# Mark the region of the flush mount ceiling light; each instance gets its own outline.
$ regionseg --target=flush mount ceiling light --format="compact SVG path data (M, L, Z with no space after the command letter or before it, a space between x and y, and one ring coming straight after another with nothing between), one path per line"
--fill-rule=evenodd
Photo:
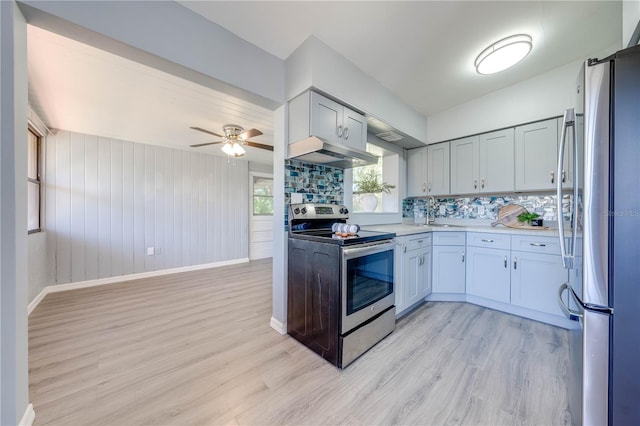
M516 64L526 57L532 48L532 40L531 36L524 34L519 34L504 38L494 43L481 52L476 59L474 63L477 72L484 75L496 73L506 69Z

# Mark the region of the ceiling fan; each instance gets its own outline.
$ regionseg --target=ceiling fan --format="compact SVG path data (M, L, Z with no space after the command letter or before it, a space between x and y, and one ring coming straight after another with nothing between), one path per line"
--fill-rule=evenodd
M231 124L223 125L224 136L219 134L199 127L189 127L194 130L195 130L219 137L224 139L219 141L190 145L190 147L198 147L216 144L224 143L221 150L228 155L234 157L239 157L245 155L245 150L243 146L253 147L273 151L273 147L269 145L253 142L246 139L261 135L262 135L262 132L256 129L251 129L246 131L240 126Z

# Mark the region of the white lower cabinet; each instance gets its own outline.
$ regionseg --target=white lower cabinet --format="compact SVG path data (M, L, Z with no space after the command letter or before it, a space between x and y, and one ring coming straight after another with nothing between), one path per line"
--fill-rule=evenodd
M512 251L511 288L511 304L554 315L563 316L558 300L558 288L568 280L568 272L563 266L561 256L557 255Z
M421 301L431 292L431 234L419 234L397 239L398 243L396 254L396 265L402 265L397 276L395 293L396 295L396 314L400 315L409 308Z
M464 232L434 232L432 263L432 289L433 293L444 293L465 294L465 259L466 255L465 246L466 237Z
M511 290L510 285L510 271L509 266L510 254L510 250L478 247L467 247L467 253L466 274L467 278L466 283L466 292L469 294L505 303L509 303Z
M433 263L432 284L434 293L456 293L465 294L465 269L464 265L465 259L465 246L433 246Z
M575 270L573 277L562 265L557 238L545 236L493 233L449 231L439 231L397 238L398 246L396 252L396 311L398 316L433 293L429 300L446 300L467 301L547 323L569 328L573 326L565 317L558 302L558 288L568 280L579 292L581 278Z

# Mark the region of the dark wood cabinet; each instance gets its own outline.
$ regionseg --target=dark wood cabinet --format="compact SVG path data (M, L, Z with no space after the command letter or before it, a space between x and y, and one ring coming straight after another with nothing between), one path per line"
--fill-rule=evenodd
M298 239L288 239L288 297L287 330L290 335L301 342L333 364L338 366L340 362L339 356L340 332L340 268L334 265L340 265L340 247L333 244L321 244Z

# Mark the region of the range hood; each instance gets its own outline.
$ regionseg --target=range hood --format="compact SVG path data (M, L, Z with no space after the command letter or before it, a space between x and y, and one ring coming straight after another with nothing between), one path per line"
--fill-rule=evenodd
M379 161L377 157L366 152L355 150L345 146L335 145L330 143L323 139L316 136L312 136L289 145L289 158L308 163L319 164L340 168L352 168L371 164L375 164Z

